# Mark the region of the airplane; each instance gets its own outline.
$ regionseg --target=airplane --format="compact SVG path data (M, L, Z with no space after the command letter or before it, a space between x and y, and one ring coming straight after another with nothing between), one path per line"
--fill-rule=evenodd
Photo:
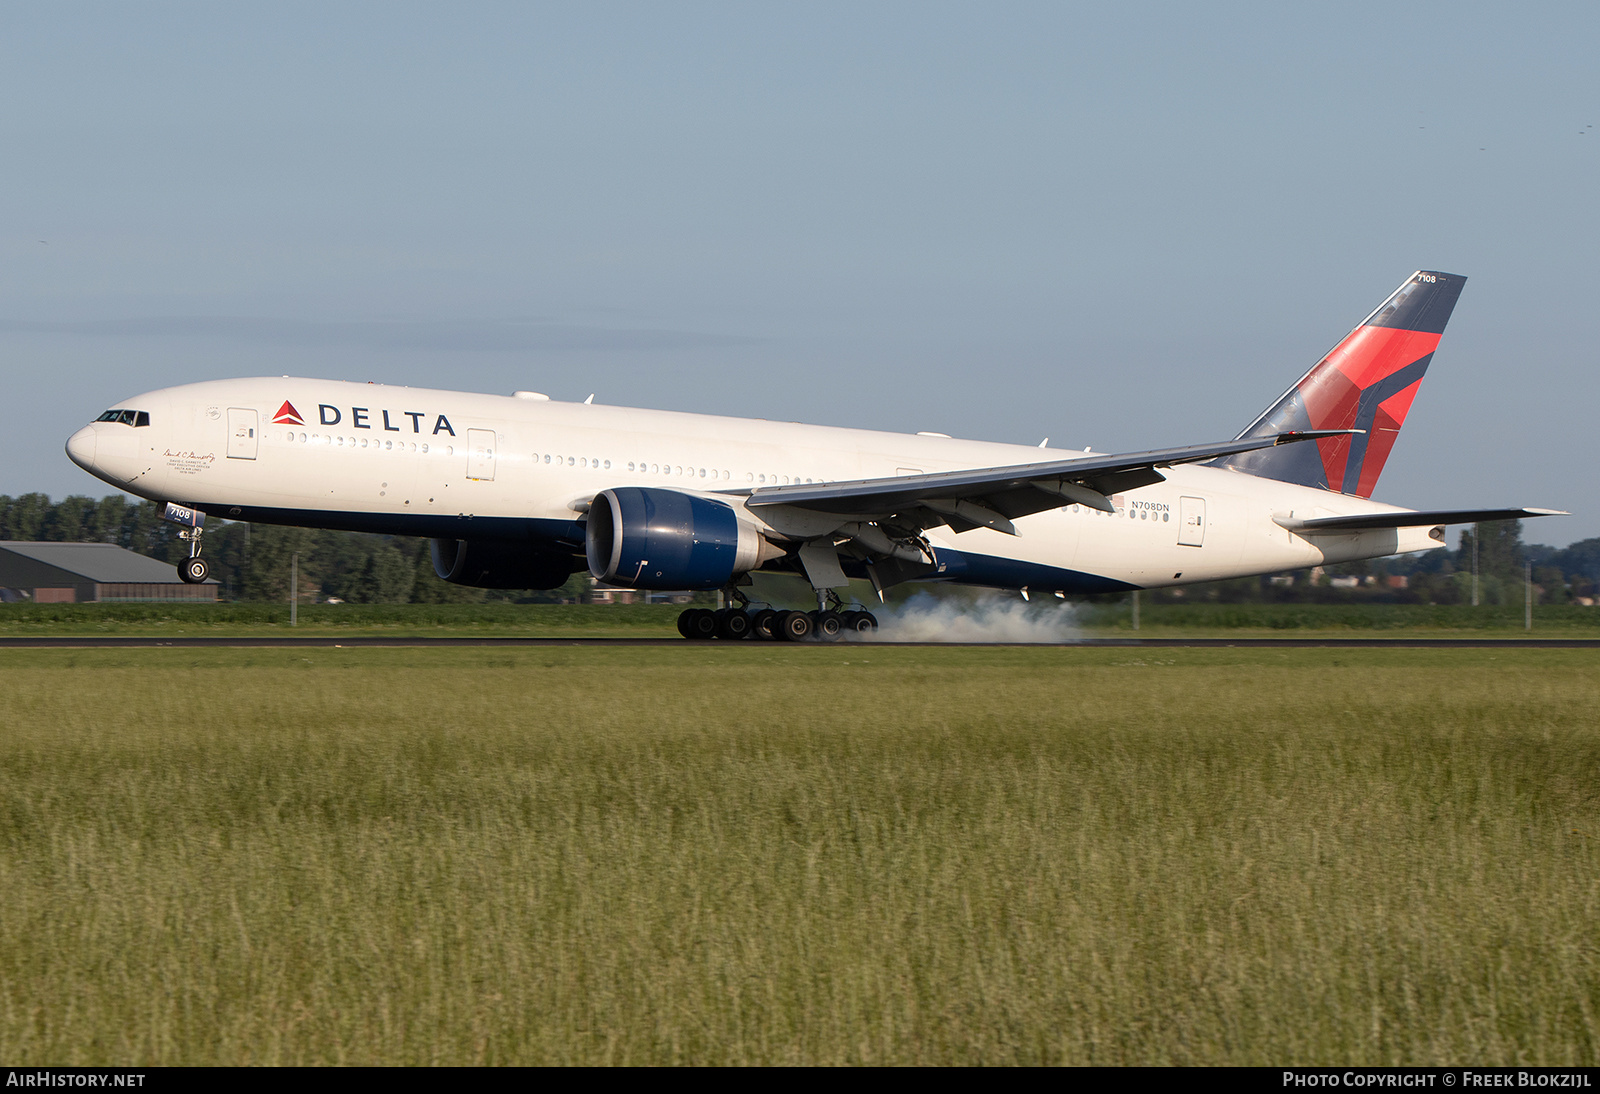
M209 574L201 549L205 517L430 538L434 571L445 581L486 588L556 588L585 568L598 582L638 590L721 590L726 608L685 610L678 629L690 638L828 639L877 627L875 616L842 600L851 579L870 581L877 594L906 582L947 582L1063 597L1174 586L1420 551L1442 545L1445 525L1560 514L1550 509L1411 510L1370 500L1466 278L1418 270L1232 440L1115 454L654 410L560 401L527 390L504 396L284 376L207 381L153 391L120 402L71 436L65 447L74 463L120 489L162 503L191 545L180 576L195 584ZM819 605L813 612L754 609L744 592L756 572L787 573L808 581Z

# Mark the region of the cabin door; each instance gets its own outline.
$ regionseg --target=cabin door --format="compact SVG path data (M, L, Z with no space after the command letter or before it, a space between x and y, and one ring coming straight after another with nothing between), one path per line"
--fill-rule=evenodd
M252 408L234 408L230 407L227 412L228 433L227 458L256 460L258 447L258 412Z
M1199 547L1203 545L1205 522L1205 502L1203 498L1181 497L1180 502L1178 544Z

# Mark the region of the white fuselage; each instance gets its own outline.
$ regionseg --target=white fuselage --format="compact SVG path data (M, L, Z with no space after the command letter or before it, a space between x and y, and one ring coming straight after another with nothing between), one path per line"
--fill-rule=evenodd
M1069 451L956 439L556 401L525 394L511 397L314 379L254 378L200 383L154 391L115 405L149 413L149 427L96 421L67 444L72 458L97 476L136 495L196 506L217 516L459 539L521 527L571 545L589 500L607 487L650 486L722 496L737 505L748 491L800 482L828 482L1023 464L1072 457ZM1273 520L1396 511L1369 500L1201 465L1163 468L1166 481L1115 496L1114 515L1072 504L1016 520L1017 537L983 528L956 534L942 527L927 534L940 554L1005 561L949 577L976 583L1088 592L1099 586L1156 587L1277 571L1437 547L1440 541L1425 527L1302 537Z

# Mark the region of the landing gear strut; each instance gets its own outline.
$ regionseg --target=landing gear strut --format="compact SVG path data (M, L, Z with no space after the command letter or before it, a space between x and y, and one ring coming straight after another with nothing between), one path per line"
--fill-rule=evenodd
M205 582L209 575L209 563L201 557L201 539L203 528L199 526L183 529L178 532L179 538L190 543L190 554L179 567L179 574L182 581L191 584L200 584Z

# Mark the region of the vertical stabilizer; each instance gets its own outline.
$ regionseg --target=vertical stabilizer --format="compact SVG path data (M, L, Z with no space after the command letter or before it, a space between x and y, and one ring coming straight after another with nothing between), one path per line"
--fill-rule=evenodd
M1241 439L1295 430L1358 429L1365 433L1238 454L1216 461L1219 465L1255 475L1367 497L1371 495L1466 279L1460 275L1418 270L1275 403L1240 434Z

